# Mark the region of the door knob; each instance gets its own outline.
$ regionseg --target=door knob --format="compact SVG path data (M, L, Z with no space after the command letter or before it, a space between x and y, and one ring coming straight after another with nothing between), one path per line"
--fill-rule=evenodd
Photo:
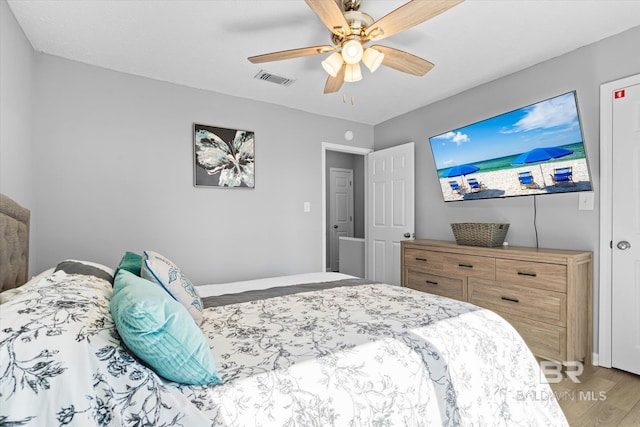
M410 238L415 237L415 233L411 233L407 232L408 233L404 233L403 237L406 238Z
M631 244L627 241L621 241L617 243L617 248L621 250L626 250L630 248L631 246Z
M338 228L338 225L334 225L333 228L336 229Z

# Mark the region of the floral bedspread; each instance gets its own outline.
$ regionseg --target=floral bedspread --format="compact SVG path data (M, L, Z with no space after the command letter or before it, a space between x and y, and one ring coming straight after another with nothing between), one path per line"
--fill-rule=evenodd
M497 426L566 425L566 421L547 384L543 384L537 363L515 330L496 314L472 305L395 286L375 284L328 289L206 309L202 329L209 340L223 383L210 386L187 386L164 380L123 348L109 312L112 286L102 278L58 272L36 283L25 286L0 307L0 425L144 426L275 426L476 425ZM526 396L547 396L534 401Z

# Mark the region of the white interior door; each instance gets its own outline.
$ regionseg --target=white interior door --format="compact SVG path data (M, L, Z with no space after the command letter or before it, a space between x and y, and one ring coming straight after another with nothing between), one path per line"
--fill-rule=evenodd
M414 142L401 145L367 154L367 190L368 194L367 209L368 222L367 231L367 255L368 259L367 268L367 278L390 284L400 285L400 241L412 238L415 232L414 181Z
M640 374L640 84L614 90L612 134L612 181L613 185L612 198L612 306L611 361L613 367Z
M329 194L330 226L330 261L332 271L339 271L339 236L354 237L353 207L353 170L348 169L330 168Z

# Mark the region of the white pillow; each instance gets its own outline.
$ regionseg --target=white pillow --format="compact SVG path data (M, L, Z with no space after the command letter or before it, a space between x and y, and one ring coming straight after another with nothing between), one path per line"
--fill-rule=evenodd
M202 321L202 316L203 306L202 301L194 286L174 263L162 255L152 251L144 251L142 267L142 277L160 285L176 300L184 306L199 326Z

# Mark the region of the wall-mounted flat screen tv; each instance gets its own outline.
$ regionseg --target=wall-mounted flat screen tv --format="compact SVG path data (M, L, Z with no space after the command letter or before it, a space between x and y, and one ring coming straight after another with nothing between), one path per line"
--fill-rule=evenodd
M575 92L570 92L429 138L430 146L432 151L443 196L445 201L454 201L584 191L591 191L592 187L582 133Z

